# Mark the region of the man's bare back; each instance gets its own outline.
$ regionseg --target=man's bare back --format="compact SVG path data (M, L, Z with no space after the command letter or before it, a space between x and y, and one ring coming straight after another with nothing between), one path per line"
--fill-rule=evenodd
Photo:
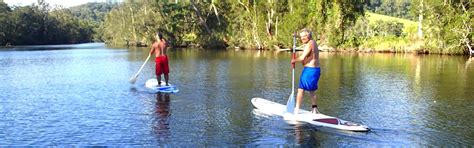
M167 45L168 47L166 40L162 39L164 40L160 40L156 42L152 45L152 54L153 52L155 53L155 57L164 56L166 55Z
M157 77L158 82L161 82L161 75L164 74L166 85L168 85L168 81L169 77L168 72L169 74L169 66L168 62L169 62L166 52L168 46L167 41L163 38L162 34L158 33L157 33L155 37L156 38L156 42L153 43L149 54L151 55L154 51L155 57L155 73Z

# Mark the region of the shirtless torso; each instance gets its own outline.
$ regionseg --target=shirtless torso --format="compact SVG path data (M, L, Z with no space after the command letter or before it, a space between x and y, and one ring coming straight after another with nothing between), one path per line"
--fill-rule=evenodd
M160 35L162 34L157 34L157 37L156 35L157 42L155 42L153 43L149 54L155 54L155 73L157 77L158 82L161 82L161 74L164 74L166 85L168 85L168 81L169 77L168 72L169 74L169 67L167 53L167 49L168 45L166 40Z
M317 98L315 91L318 89L318 83L320 76L320 71L319 52L317 44L312 38L311 32L307 30L303 30L300 34L301 42L306 45L302 54L296 58L291 60L291 64L301 61L304 67L302 73L300 77L300 82L298 88L296 103L294 111L294 115L299 113L299 109L303 99L304 91L309 91L311 99L312 108L311 112L315 113L319 113L316 102Z
M167 51L168 44L167 46L167 41L163 39L158 41L154 43L153 42L152 48L150 52L151 53L155 53L155 57L166 56L167 52L166 49Z
M319 67L319 51L317 47L317 43L313 40L309 40L306 44L303 55L304 55L304 57L302 61L303 66L306 67Z

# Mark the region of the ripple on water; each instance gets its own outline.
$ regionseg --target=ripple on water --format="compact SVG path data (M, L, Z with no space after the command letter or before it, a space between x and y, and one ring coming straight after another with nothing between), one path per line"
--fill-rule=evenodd
M177 85L181 92L166 97L148 93L143 86L146 80L154 77L153 62L148 62L134 85L129 84L128 79L136 73L146 57L147 50L99 49L75 49L73 50L17 51L4 51L0 52L0 120L0 145L34 145L45 146L54 145L155 146L159 145L172 146L188 145L205 146L227 146L231 145L264 146L283 145L308 147L317 146L327 147L350 146L391 146L472 145L472 136L471 112L473 104L468 93L464 92L472 74L468 71L456 69L459 60L444 62L438 58L410 59L413 57L394 56L324 54L321 58L323 74L319 83L318 102L323 113L370 126L373 130L367 133L358 133L338 131L314 126L289 124L277 117L259 115L255 113L250 101L254 97L260 97L285 104L291 92L290 54L285 53L277 54L254 51L214 51L184 49L170 50L171 83ZM303 108L308 110L311 100L306 96L303 103ZM302 66L297 64L296 79L298 81ZM452 79L455 75L465 79L466 83ZM449 73L439 73L439 67ZM453 66L441 66L445 64L453 64ZM422 70L416 70L420 65Z

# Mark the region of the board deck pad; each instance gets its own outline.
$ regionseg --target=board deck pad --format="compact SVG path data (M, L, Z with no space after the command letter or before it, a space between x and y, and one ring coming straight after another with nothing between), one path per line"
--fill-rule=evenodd
M179 92L179 89L175 86L171 84L165 85L167 84L163 81L160 82L160 86L158 86L158 82L157 79L150 79L146 81L145 86L151 91L149 92L156 93L160 92L165 93L175 93Z
M295 121L307 123L312 125L325 127L332 128L340 130L352 131L365 132L370 130L368 126L362 125L348 121L343 120L338 118L329 116L322 114L314 114L308 111L300 109L299 114L295 115L286 111L286 105L285 105L268 100L261 98L253 98L251 101L253 106L261 112L270 115L282 116L284 120L291 121Z

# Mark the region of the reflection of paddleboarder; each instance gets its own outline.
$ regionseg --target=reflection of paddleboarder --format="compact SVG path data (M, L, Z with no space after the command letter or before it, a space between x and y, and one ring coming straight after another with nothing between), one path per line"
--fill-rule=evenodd
M301 144L305 143L304 142L304 136L306 135L303 135L303 130L302 125L298 124L295 124L294 127L295 135L295 139L296 143Z
M156 114L154 122L153 127L154 132L161 137L162 136L168 136L169 132L169 116L171 115L170 112L170 95L166 93L157 93L157 98L156 96L157 101L155 107L155 112Z
M298 123L293 126L294 133L295 137L295 143L302 146L303 147L308 147L306 146L314 147L312 146L316 144L321 142L319 140L319 137L316 137L316 133L312 127L305 126L305 124L302 124Z

